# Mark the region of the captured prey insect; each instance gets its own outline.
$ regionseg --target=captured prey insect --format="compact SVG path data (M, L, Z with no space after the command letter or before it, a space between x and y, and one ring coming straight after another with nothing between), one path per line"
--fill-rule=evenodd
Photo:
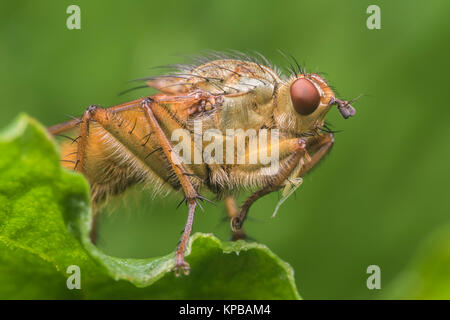
M330 149L334 142L333 134L325 123L325 117L334 104L345 119L354 115L355 111L348 101L338 99L324 78L320 74L306 73L301 67L293 68L291 76L284 76L264 58L220 56L212 58L202 58L198 63L191 65L175 65L176 69L169 74L143 79L148 86L159 90L157 94L108 108L91 105L81 117L49 128L50 133L70 137L69 141L62 143L62 162L64 166L82 173L91 184L91 199L95 209L133 185L140 184L152 187L156 191L176 190L182 193L188 206L188 218L176 251L175 274L189 273L189 266L184 259L184 253L192 228L195 210L200 201L208 200L199 193L208 190L224 201L230 220L234 239L246 238L242 226L251 205L258 199L269 193L282 189L286 197L301 183L301 178L317 164ZM252 190L252 194L238 207L234 198L239 190ZM209 136L209 141L223 141L211 148L207 140L200 137L205 130L214 133ZM262 160L265 154L276 154L276 164ZM253 132L260 143L253 143L249 133ZM181 130L185 133L182 138L174 133ZM181 139L185 148L178 148ZM205 151L210 151L210 158L205 156ZM195 130L199 123L202 131ZM263 133L271 138L263 137Z

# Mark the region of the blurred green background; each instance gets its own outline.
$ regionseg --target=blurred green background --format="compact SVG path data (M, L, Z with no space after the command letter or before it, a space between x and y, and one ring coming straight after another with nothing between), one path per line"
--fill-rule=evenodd
M270 218L278 198L275 193L259 201L252 209L246 228L251 237L267 245L278 255L293 266L300 294L305 298L380 298L402 273L423 241L439 227L450 222L449 179L450 150L448 146L450 109L445 94L449 71L450 2L446 0L427 2L393 1L164 1L46 1L13 1L0 3L0 126L5 126L21 112L26 112L46 125L55 124L79 115L91 104L109 106L150 94L150 90L134 91L122 96L117 94L133 85L126 81L155 74L151 67L187 61L179 55L202 53L206 49L220 50L233 49L245 51L258 50L279 66L287 65L277 48L290 52L311 71L324 71L343 99L365 94L355 105L357 116L344 121L334 109L327 118L338 132L334 150L305 181L300 190L282 206L276 219ZM109 254L125 257L147 257L166 254L174 250L186 217L186 208L175 209L179 195L153 200L143 192L116 202L101 219L99 246ZM223 239L229 238L229 227L222 204L206 206L205 212L198 211L193 231L212 232ZM366 9L371 3L381 6L381 30L368 30ZM366 268L372 264L380 265L382 290L368 290ZM72 3L81 7L81 30L68 30L66 9Z

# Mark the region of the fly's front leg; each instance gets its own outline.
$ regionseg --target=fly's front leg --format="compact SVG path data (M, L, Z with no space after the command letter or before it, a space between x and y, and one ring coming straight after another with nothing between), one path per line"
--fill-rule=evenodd
M231 220L231 227L234 232L242 228L243 223L247 217L247 213L250 207L255 201L263 196L279 189L283 186L284 183L289 177L293 171L307 155L306 144L306 140L302 138L298 139L290 139L284 143L282 141L280 144L284 150L280 150L282 154L287 151L291 151L291 153L283 162L273 180L261 189L255 192L247 198L245 202L244 202L238 215Z
M302 177L306 174L330 151L334 141L333 134L329 133L316 137L309 138L304 155L308 154L309 161L302 161L302 165L299 172L298 177ZM231 225L233 230L238 230L241 228L251 206L254 202L265 195L278 190L282 187L285 180L289 178L290 174L296 167L295 162L291 162L292 166L286 166L284 174L280 172L276 182L268 185L257 191L248 197L242 206L239 215L232 221Z
M330 152L334 142L334 137L332 133L327 133L317 137L313 137L309 143L307 149L310 156L311 160L307 162L303 165L299 174L299 177L303 177L306 174L319 162L324 158L324 156Z
M188 212L188 218L176 252L176 264L174 270L178 276L182 270L185 274L189 274L189 264L184 261L184 254L186 247L192 228L195 210L197 203L197 198L200 198L188 177L188 173L179 159L174 160L175 155L172 151L172 147L167 137L160 126L151 108L152 100L148 98L142 100L141 106L144 111L147 120L158 142L170 164L180 183L189 207Z

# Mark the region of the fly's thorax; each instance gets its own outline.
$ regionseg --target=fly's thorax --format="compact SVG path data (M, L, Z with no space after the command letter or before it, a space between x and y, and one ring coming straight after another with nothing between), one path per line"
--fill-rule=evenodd
M231 129L240 129L259 128L265 124L272 117L273 109L273 99L276 85L281 81L275 72L266 66L252 62L228 59L210 62L195 69L191 72L198 75L202 78L206 78L211 79L207 82L196 79L196 86L204 90L217 94L223 94L223 102L216 112L214 126L222 130Z
M323 125L326 115L331 107L330 101L334 98L334 94L323 78L316 74L302 74L291 78L282 83L277 90L274 112L274 119L278 127L296 134L307 132Z
M241 82L243 85L243 78L260 79L269 82L275 82L279 81L279 76L275 71L264 65L253 62L231 59L223 59L209 62L189 71L194 75L198 75L204 78L196 81L203 82L205 77L209 79L208 83L211 83L211 80L217 80L228 85L232 85ZM228 89L224 86L221 90ZM231 88L227 88L233 91L235 91Z
M271 84L266 86L258 86L253 90L244 94L234 95L229 95L224 98L223 105L217 113L217 126L223 130L228 129L240 129L259 128L263 126L272 116L274 104L273 103L273 94L274 88Z

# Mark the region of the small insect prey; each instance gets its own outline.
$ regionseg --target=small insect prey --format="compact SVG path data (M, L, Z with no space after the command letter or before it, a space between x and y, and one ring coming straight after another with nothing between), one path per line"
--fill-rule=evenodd
M283 189L283 201L300 185L302 177L316 165L327 153L333 144L333 134L325 123L325 117L334 104L345 119L354 115L355 111L349 102L337 98L322 76L312 73L307 73L299 67L290 77L285 77L267 63L253 58L220 57L216 60L203 58L198 65L177 65L175 71L170 74L143 79L148 86L159 90L157 94L108 108L90 106L81 117L49 128L51 134L69 137L62 144L62 165L82 173L90 183L92 203L97 208L132 185L140 184L152 187L155 192L173 190L181 192L188 207L188 218L176 252L175 274L189 273L189 266L184 260L184 253L192 227L196 207L206 198L200 195L201 190L207 190L225 201L233 233L233 239L246 238L242 228L250 207L256 200L269 193ZM238 190L254 190L239 208L234 199Z

